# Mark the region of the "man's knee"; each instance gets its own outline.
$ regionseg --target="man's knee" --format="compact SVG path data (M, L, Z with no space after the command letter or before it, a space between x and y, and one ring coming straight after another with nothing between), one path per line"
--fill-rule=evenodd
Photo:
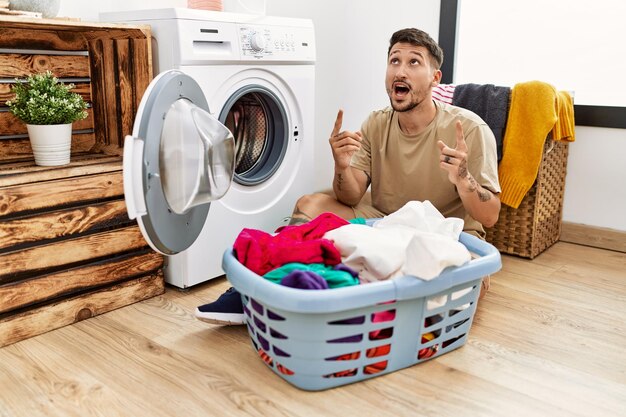
M333 198L326 194L320 193L314 193L301 196L296 203L296 207L301 211L305 213L311 212L314 213L320 210L321 207L325 206L325 202L328 202L328 200Z
M296 225L310 221L326 210L324 208L326 205L324 200L332 199L333 198L325 194L316 193L301 196L297 201L292 214L289 224L292 225Z

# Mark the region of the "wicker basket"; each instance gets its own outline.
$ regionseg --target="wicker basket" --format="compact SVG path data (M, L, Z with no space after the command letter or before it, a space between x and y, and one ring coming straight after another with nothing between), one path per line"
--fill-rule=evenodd
M536 181L526 195L517 209L502 204L498 222L491 228L486 229L486 239L502 252L532 259L556 242L559 238L561 232L562 212L568 151L568 143L553 141L549 137L544 145L544 150Z

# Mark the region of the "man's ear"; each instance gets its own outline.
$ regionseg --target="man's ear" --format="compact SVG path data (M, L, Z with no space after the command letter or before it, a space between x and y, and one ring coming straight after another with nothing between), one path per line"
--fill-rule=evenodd
M437 86L440 82L442 75L442 74L441 70L435 70L433 74L433 79L431 83L432 88L433 87Z

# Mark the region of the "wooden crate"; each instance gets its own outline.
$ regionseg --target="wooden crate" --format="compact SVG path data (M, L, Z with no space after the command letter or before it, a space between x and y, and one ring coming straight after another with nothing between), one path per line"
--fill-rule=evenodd
M544 145L544 149L536 181L523 199L518 209L502 204L498 221L492 228L486 228L486 240L494 245L500 252L532 259L557 242L561 234L563 202L568 152L568 143L555 141L548 137Z
M151 250L143 238L136 223L128 219L123 197L121 156L124 135L130 134L140 99L152 77L150 32L148 27L46 20L29 20L8 17L0 19L0 99L0 347L162 293L164 289L162 269L163 258ZM25 125L9 113L4 102L12 97L10 90L12 80L49 69L63 81L70 80L90 105L88 118L73 125L71 164L58 167L35 166Z

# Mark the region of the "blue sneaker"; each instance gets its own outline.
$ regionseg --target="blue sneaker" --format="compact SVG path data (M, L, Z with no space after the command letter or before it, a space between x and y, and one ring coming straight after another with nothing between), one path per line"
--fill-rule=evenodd
M219 297L216 301L197 307L195 311L195 317L199 320L214 324L229 325L241 325L245 324L245 317L243 311L243 307L240 293L231 287Z

